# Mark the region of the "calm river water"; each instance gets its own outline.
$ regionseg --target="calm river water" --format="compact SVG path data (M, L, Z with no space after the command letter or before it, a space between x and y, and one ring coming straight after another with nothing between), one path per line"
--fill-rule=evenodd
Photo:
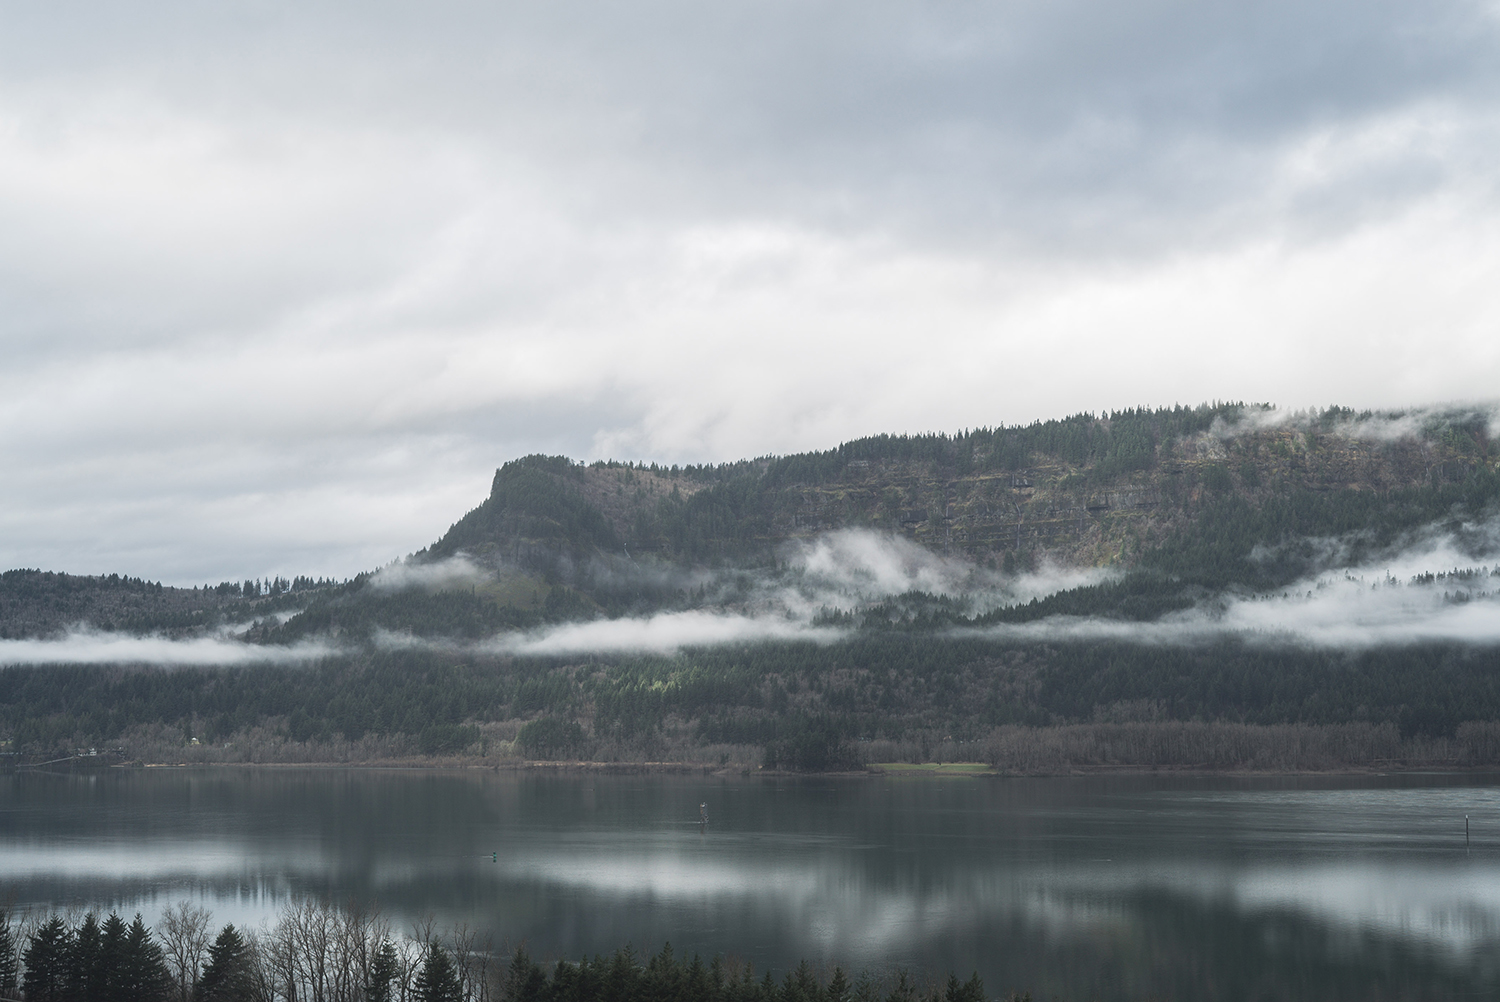
M429 914L491 931L499 943L526 942L534 954L577 957L630 944L653 952L669 939L677 952L724 953L781 971L802 957L853 967L980 971L991 997L1016 988L1071 1000L1157 997L1178 999L1500 997L1500 777L1414 776L1351 779L1085 778L1061 779L747 779L245 770L119 770L95 776L0 775L0 896L20 905L94 903L152 917L183 897L204 903L219 921L258 924L294 894L371 899L400 924ZM699 803L708 803L709 825L698 825Z

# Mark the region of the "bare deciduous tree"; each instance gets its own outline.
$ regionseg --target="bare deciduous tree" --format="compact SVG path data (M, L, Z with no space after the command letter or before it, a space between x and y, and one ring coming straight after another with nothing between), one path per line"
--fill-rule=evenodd
M172 973L178 989L180 1002L191 1002L200 977L203 963L211 939L210 930L211 915L207 910L184 900L166 911L157 929L168 966Z

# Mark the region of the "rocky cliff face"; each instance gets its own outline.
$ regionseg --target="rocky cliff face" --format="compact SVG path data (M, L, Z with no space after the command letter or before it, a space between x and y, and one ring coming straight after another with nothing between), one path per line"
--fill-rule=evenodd
M1100 417L1082 416L1025 428L933 437L865 440L822 453L685 469L601 463L583 466L555 458L529 457L498 470L494 493L424 555L438 557L464 551L496 563L564 575L582 560L652 558L683 566L729 560L770 561L785 543L844 528L867 528L904 536L931 550L994 566L1030 566L1043 559L1068 566L1132 565L1142 553L1187 527L1209 503L1232 495L1256 506L1301 492L1378 492L1460 481L1496 464L1483 414L1358 415L1336 410L1279 420L1265 409L1218 407Z

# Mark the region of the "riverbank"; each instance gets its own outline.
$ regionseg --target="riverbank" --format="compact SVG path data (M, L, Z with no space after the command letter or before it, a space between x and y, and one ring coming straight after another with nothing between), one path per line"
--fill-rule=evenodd
M184 742L158 730L98 754L7 756L10 769L46 766L54 771L83 771L114 767L252 766L278 768L332 767L728 775L1059 776L1101 774L1193 773L1211 775L1328 775L1423 771L1480 771L1500 768L1500 723L1483 721L1461 723L1452 736L1402 735L1393 722L1324 725L1175 721L1139 721L997 727L978 739L923 742L913 740L828 738L828 747L799 768L759 746L683 744L659 758L605 757L525 757L515 741L482 741L448 754L423 754L403 734L352 741L295 741L264 731L222 743Z
M91 774L138 771L152 772L210 770L293 772L355 771L428 772L439 774L529 774L624 776L699 776L723 779L782 778L891 779L909 781L1033 779L1109 777L1222 777L1226 778L1337 777L1450 774L1455 775L1488 775L1500 771L1496 766L1445 762L1377 763L1315 769L1281 769L1208 767L1200 765L1078 765L1063 771L1005 772L980 762L872 763L860 769L812 772L766 769L756 766L728 767L688 762L515 761L495 762L443 759L397 759L350 762L127 762L84 769L58 765L0 767L0 773Z

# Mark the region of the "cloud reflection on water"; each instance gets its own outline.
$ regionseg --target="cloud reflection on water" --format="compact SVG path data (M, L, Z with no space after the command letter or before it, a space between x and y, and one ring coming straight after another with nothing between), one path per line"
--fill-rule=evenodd
M184 896L200 900L222 921L255 927L293 897L376 900L398 929L428 914L495 933L499 944L527 941L538 955L575 956L621 946L742 956L764 971L804 957L854 966L979 969L995 994L1031 987L1037 994L1100 999L1183 995L1182 972L1207 970L1229 979L1269 970L1268 991L1301 984L1309 964L1351 999L1383 977L1401 985L1427 985L1435 978L1483 987L1500 924L1500 792L1479 782L1427 779L1173 780L1114 778L937 783L885 781L724 781L694 777L514 777L257 770L150 770L87 778L0 776L0 879L18 901L94 902L151 917ZM706 798L715 822L704 832L690 820ZM1463 853L1462 815L1475 816L1473 852ZM1124 964L1136 982L1109 981Z
M441 904L441 889L454 878L455 863L499 904L537 891L544 898L570 897L594 909L640 912L663 907L705 916L752 912L828 955L873 963L918 939L940 940L977 924L1017 923L1055 934L1076 935L1139 921L1153 899L1168 898L1203 907L1227 907L1239 913L1293 912L1348 933L1376 931L1400 939L1417 939L1456 955L1476 950L1500 936L1500 861L1348 862L1285 864L1101 859L1041 864L1008 858L980 868L952 867L920 872L872 866L860 848L846 843L724 838L657 849L603 836L596 840L538 840L502 849L497 868L466 866L475 860L441 852L425 856L383 855L366 860L357 868L367 893L409 919ZM240 915L269 919L290 896L315 892L332 872L350 876L347 862L313 844L189 839L147 844L122 839L52 845L0 844L0 871L9 883L110 888L107 900L142 898L171 902L174 888L190 888Z

